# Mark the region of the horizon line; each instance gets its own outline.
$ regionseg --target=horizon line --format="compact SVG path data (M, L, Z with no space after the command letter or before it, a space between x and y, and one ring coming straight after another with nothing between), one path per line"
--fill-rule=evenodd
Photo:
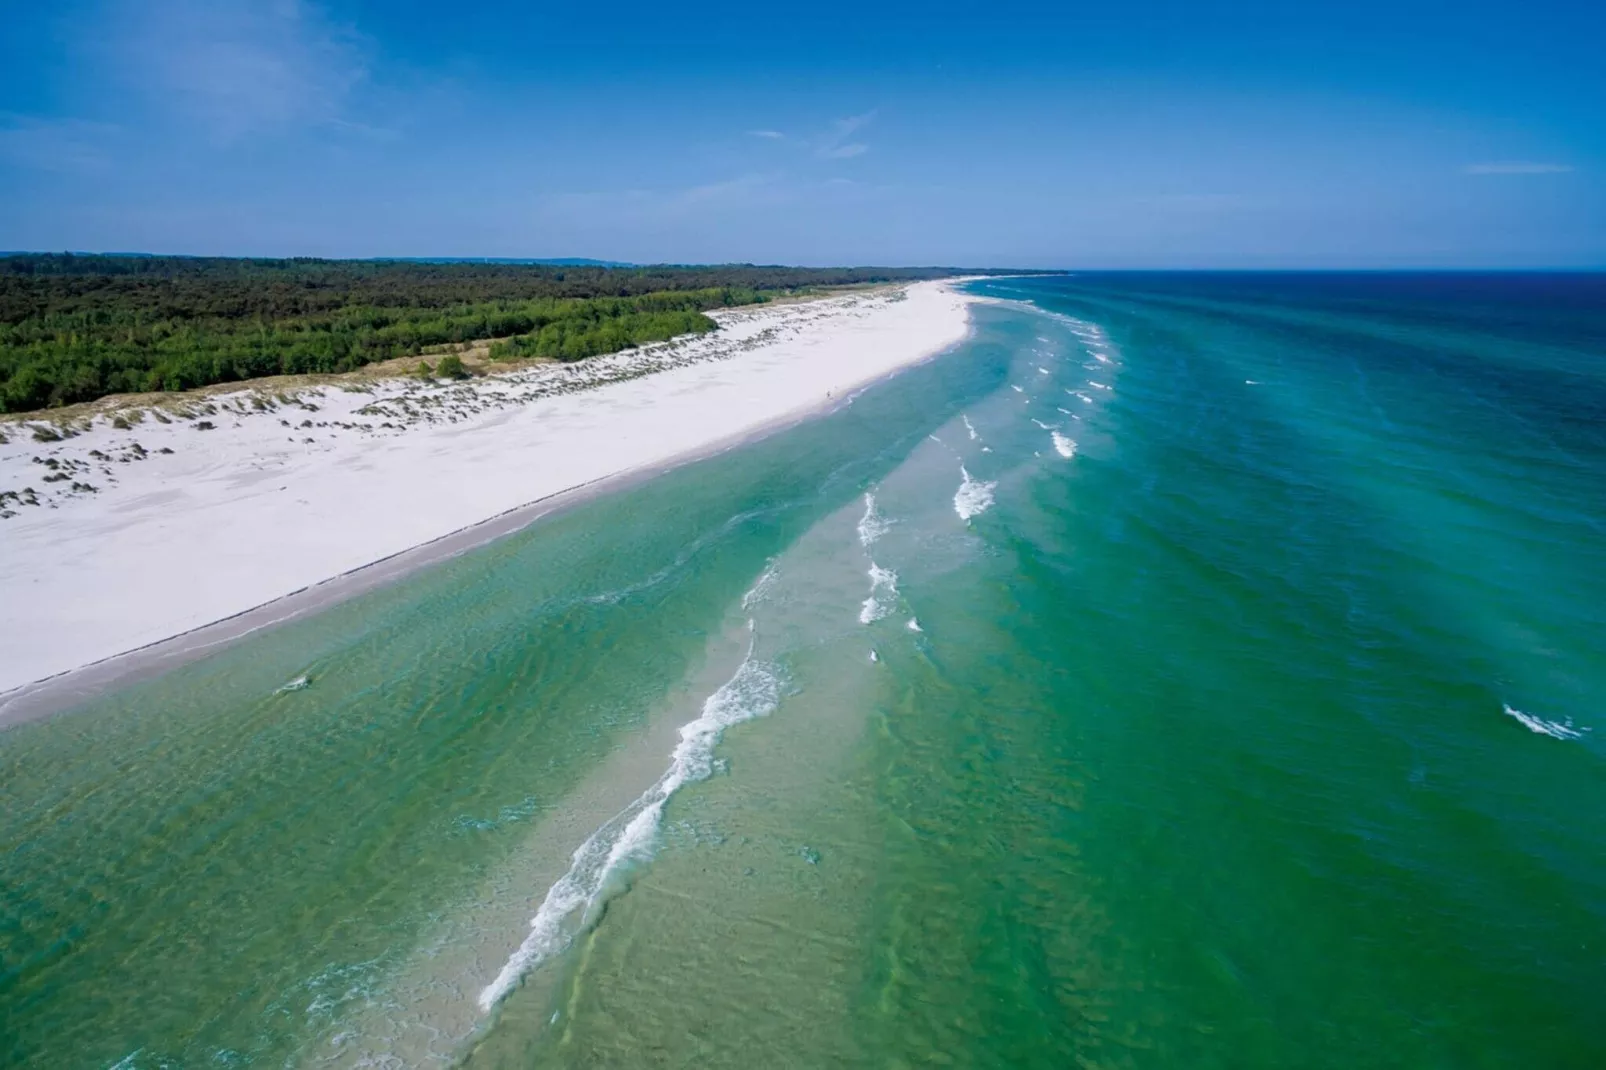
M1320 274L1606 274L1606 262L1596 265L1497 265L1493 264L1443 265L1294 266L1286 265L1237 266L1185 265L1107 266L1033 266L876 262L799 263L776 260L676 261L631 261L585 256L552 257L417 255L333 256L305 254L195 253L26 249L0 250L0 260L31 256L216 260L305 261L336 263L435 263L494 264L561 267L597 267L607 269L724 267L735 266L817 269L876 269L976 271L1029 274L1117 273Z

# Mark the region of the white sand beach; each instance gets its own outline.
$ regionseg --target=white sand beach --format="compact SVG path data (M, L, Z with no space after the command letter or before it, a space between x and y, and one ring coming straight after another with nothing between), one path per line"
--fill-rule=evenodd
M367 381L273 393L250 389L177 399L159 409L109 410L57 442L33 437L43 421L0 424L0 595L0 694L217 622L567 490L700 454L719 444L828 405L853 389L948 348L966 335L970 299L946 283L921 283L893 290L718 312L721 331L565 366L543 365L461 382Z

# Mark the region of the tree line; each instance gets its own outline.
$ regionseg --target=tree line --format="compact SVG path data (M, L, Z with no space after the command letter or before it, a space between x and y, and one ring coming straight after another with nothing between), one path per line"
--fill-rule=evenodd
M0 412L20 412L85 401L116 393L182 389L272 375L348 371L376 361L417 354L429 346L492 339L495 358L540 357L574 360L716 327L705 312L813 287L916 280L955 274L948 269L814 269L751 265L616 267L549 265L26 254L0 257Z

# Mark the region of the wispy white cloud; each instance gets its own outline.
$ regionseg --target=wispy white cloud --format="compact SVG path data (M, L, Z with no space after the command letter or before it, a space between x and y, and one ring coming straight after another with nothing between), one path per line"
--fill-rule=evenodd
M875 111L842 118L833 122L825 134L815 141L815 154L822 159L846 159L861 155L869 151L870 146L862 141L850 140L857 132L870 124L875 116Z
M749 174L726 180L694 186L671 193L666 199L669 204L680 207L689 207L702 204L718 204L744 199L773 185L774 176L758 174Z
M1125 198L1129 203L1157 209L1205 213L1235 210L1248 206L1252 202L1241 194L1210 192L1183 192L1181 193L1139 194Z
M108 166L112 158L112 144L122 132L117 126L69 118L43 119L25 116L0 114L0 156L16 165L57 172L80 172L100 170Z
M319 7L304 0L113 0L113 16L107 19L105 46L129 79L174 105L185 117L201 122L212 135L228 140L258 130L297 125L363 126L345 114L350 92L368 77L368 42L352 28L336 23Z
M865 113L836 120L832 125L833 134L839 140L845 139L858 130L870 124L875 117L876 112L873 110Z
M544 197L538 209L543 216L566 221L606 218L613 222L660 223L696 216L714 215L786 199L781 175L752 173L723 180L685 187L664 189L636 189L558 193Z
M875 115L874 111L833 120L822 132L793 136L771 128L745 130L747 136L764 140L785 141L820 159L848 159L869 152L870 146L862 140L853 139L853 135L871 122Z
M1468 175L1533 175L1570 173L1574 170L1571 166L1557 163L1522 161L1504 161L1469 164L1464 170Z

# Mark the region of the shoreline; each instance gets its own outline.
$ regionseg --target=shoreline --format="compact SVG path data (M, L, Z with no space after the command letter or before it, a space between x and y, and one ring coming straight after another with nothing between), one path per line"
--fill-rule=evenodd
M945 310L958 316L938 338L920 340L894 358L811 384L826 394L761 416L732 430L575 482L549 489L535 497L198 624L17 683L0 692L0 730L65 711L120 687L156 677L263 630L305 617L512 534L545 517L657 477L663 473L742 446L843 407L860 391L951 349L973 331L968 307L978 300L954 289L962 279L911 285L869 298L883 311L906 300L912 290L947 298ZM783 349L792 339L776 339L767 326L757 347L737 341L739 351L603 384L566 398L572 408L605 408L612 390L656 383L678 372L733 365L744 356ZM816 337L805 336L806 325L791 325L801 349L851 343L848 327L838 323L835 335L822 329ZM479 426L447 431L453 435L490 434L510 417L528 413L543 404L539 400L479 421ZM855 309L866 302L863 295L825 298L788 307L806 310L835 305ZM705 395L733 385L716 381L686 388L673 396L694 399L700 385ZM14 567L0 574L0 597L26 569ZM0 635L26 623L14 611L0 625ZM89 533L106 541L119 534L114 525ZM770 320L777 317L739 310L736 318ZM682 420L695 421L699 415L689 399ZM736 383L740 389L761 383ZM226 575L210 579L227 584ZM0 537L8 531L0 520Z

